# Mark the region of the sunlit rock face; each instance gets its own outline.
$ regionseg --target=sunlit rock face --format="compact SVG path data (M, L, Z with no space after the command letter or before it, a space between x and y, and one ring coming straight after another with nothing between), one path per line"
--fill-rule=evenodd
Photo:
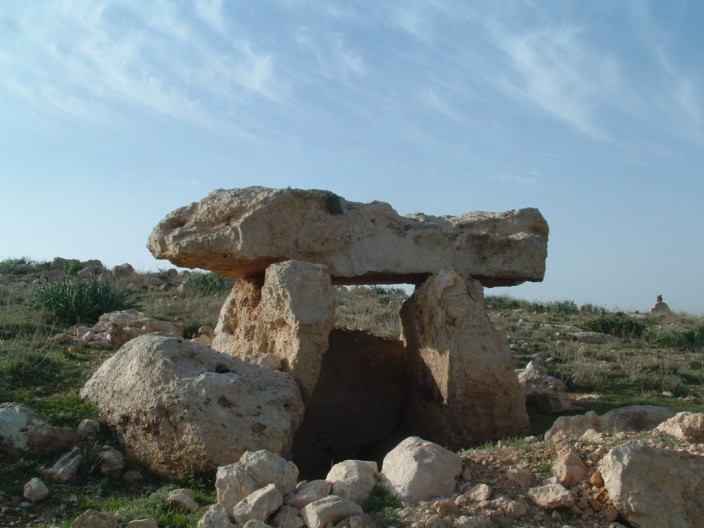
M301 260L325 265L335 284L419 283L440 269L451 268L464 275L473 277L486 286L513 285L528 281L541 281L544 275L547 250L548 225L537 209L524 209L497 213L473 212L455 216L434 217L419 213L401 217L389 204L381 202L363 203L350 202L328 191L249 187L244 189L216 190L200 201L173 211L155 227L149 238L148 247L156 258L169 260L177 266L207 269L225 276L238 278L262 275L270 264L288 260Z

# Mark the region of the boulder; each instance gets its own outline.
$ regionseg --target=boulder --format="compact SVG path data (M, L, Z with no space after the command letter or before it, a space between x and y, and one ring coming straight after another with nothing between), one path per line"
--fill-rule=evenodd
M332 494L352 501L361 505L368 499L372 492L377 481L378 469L377 463L372 461L348 460L336 464L331 468L326 477L326 481L332 483Z
M282 494L292 493L295 489L298 476L298 468L291 462L276 454L263 450L245 452L238 461L232 464L218 468L216 476L216 489L219 503L230 513L239 502L254 492L269 484L274 484Z
M482 285L478 281L464 277L456 271L445 269L430 278L418 288L402 307L401 316L407 351L409 418L411 432L452 448L459 448L504 437L521 437L529 434L530 428L523 395L513 367L512 356L506 338L494 328L485 311Z
M637 528L663 527L682 528L700 526L704 515L704 502L701 495L704 488L704 457L683 452L649 446L641 441L633 441L613 448L601 460L598 466L611 499L621 515L633 526Z
M656 432L668 435L680 441L691 443L704 443L704 413L681 412L658 425L655 429Z
M99 406L107 423L124 445L128 455L142 461L154 472L173 477L189 472L204 473L239 460L245 451L266 449L272 452L286 454L290 452L292 436L302 417L303 407L298 389L293 379L285 373L264 371L239 360L171 334L155 333L138 337L121 348L97 370L82 389L81 396Z
M591 429L597 433L607 433L611 434L624 431L638 431L652 429L662 422L675 415L676 411L663 407L648 405L635 405L615 409L600 416L591 410L583 415L559 417L545 434L545 439L568 438L579 439L587 430Z
M324 498L309 504L301 510L301 515L308 527L309 528L325 528L328 524L337 522L353 515L359 515L364 514L361 506L349 500L333 495Z
M539 359L536 358L529 362L524 369L517 369L516 372L519 384L525 397L526 405L537 407L541 412L548 413L558 413L567 411L572 408L565 383L555 377L548 375L540 363Z
M254 354L269 353L280 359L283 370L291 375L299 385L305 402L309 399L318 378L323 355L328 347L328 337L334 325L334 295L330 278L324 266L298 261L287 261L272 265L267 268L263 283L253 279L237 281L223 307L214 334L212 348L235 357L244 358Z
M526 209L497 213L474 212L456 216L435 217L421 214L401 216L388 204L381 202L365 204L350 202L328 191L250 187L242 189L216 190L200 201L173 211L156 226L149 237L148 246L153 255L182 267L207 269L222 275L237 278L260 276L273 263L294 259L324 264L337 283L417 283L443 268L454 268L464 275L478 277L486 286L512 285L527 281L541 281L544 275L547 250L548 225L537 209Z
M440 446L417 437L409 437L403 441L390 452L383 459L381 480L384 487L391 493L401 500L408 502L417 502L437 497L450 495L454 492L457 481L462 472L462 461L459 456Z
M9 402L0 404L0 454L4 454L10 457L18 457L28 454L51 454L69 449L79 443L80 435L76 430L69 428L55 427L44 421L31 408L19 403Z

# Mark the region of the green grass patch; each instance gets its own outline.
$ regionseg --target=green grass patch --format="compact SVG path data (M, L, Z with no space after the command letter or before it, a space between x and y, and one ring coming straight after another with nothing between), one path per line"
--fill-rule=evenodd
M109 281L92 278L87 280L69 279L56 282L46 282L37 290L34 300L35 304L42 307L59 322L69 325L77 323L91 324L96 322L102 314L134 307L130 299L130 292Z
M402 503L393 495L381 485L377 483L369 497L362 506L365 512L380 512L387 508L398 508L402 506Z
M631 339L643 337L648 329L648 323L644 320L634 318L622 313L615 313L613 314L603 314L588 320L584 324L585 328L591 331L612 335L621 338Z

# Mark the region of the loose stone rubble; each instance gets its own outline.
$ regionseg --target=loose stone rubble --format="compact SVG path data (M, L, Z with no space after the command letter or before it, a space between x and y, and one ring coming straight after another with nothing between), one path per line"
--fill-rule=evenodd
M389 525L422 528L510 527L517 528L559 527L582 528L644 528L666 526L695 526L704 515L700 494L704 481L704 444L698 441L704 437L704 413L679 413L654 429L642 432L603 432L593 440L565 437L543 441L530 437L501 445L451 452L419 438L407 438L393 450L404 456L389 456L374 481L379 484L396 480L394 475L405 475L408 486L388 489L403 501L378 513L363 513L367 507L335 494L333 481L298 481L298 470L293 463L265 450L245 452L236 463L218 468L218 504L207 506L197 503L188 489L173 490L164 499L166 503L178 504L200 528L264 527L285 528L369 528ZM368 487L367 469L374 475L374 462L347 460L329 475L339 483L341 473L347 489ZM50 480L45 484L33 479L24 486L24 498L29 501L22 508L38 508L44 497L62 493L65 486ZM73 521L72 527L125 526L121 513L87 511ZM137 519L125 524L133 528L159 526L154 519ZM3 523L6 518L5 496L0 491L0 525L21 526L15 523ZM403 499L404 489L425 489L423 498ZM614 415L633 415L633 409L615 410ZM445 484L439 483L446 466ZM371 493L379 498L378 486ZM81 471L89 470L83 462Z

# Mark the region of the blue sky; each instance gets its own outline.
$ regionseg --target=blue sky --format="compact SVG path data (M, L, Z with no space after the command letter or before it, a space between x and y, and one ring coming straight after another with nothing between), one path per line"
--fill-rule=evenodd
M456 214L468 211L539 207L551 227L545 282L489 291L534 300L567 299L623 309L648 309L660 292L674 309L704 314L703 242L704 158L704 1L683 1L336 1L80 1L4 0L0 10L0 257L101 259L109 267L128 261L143 271L170 265L153 259L144 246L152 227L171 210L204 197L211 189L259 186L328 189L352 201L385 200L401 213Z

